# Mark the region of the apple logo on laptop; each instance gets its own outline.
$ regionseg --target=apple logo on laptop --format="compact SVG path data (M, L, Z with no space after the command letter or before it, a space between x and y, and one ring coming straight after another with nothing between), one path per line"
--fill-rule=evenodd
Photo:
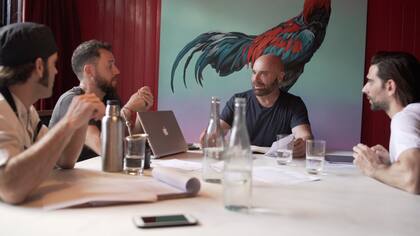
M165 126L163 126L162 130L164 135L167 136L168 136L168 132Z

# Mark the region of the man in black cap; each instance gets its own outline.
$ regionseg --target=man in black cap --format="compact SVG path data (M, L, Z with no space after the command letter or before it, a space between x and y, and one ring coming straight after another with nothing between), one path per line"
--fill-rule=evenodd
M51 96L55 76L57 72L55 64L58 58L57 49L53 35L50 29L43 25L32 23L16 23L0 28L0 178L0 199L6 202L14 204L21 203L33 189L46 179L50 172L56 165L62 168L73 168L83 145L89 120L102 118L104 111L104 106L100 99L93 94L87 94L79 96L73 100L66 115L55 127L48 131L47 127L42 125L33 104L40 99Z

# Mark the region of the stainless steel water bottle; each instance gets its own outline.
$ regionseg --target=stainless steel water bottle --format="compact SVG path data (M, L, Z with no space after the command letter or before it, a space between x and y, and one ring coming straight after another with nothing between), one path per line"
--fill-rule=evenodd
M124 133L123 125L123 121L120 115L120 108L118 100L108 100L107 103L105 115L102 120L101 141L102 170L108 172L119 172L123 171L123 131Z

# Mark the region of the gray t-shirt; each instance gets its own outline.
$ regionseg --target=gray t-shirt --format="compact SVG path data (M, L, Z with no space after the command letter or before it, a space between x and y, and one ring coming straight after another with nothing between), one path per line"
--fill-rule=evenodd
M61 95L54 108L49 124L49 128L51 128L64 117L74 97L85 93L82 88L78 87L74 87ZM79 157L78 161L88 159L93 157L98 156L95 152L85 145L84 145L83 149ZM105 104L107 99L115 99L120 100L114 91L106 94L103 100ZM94 121L96 120L91 120L88 125L95 125L101 131L101 120Z
M245 92L236 94L226 103L226 105L221 114L220 118L231 126L234 118L234 101L235 97L242 97L246 99L246 123L248 131L250 137L251 145L264 146L271 146L276 139L276 134L291 134L291 129L299 125L306 124L310 124L305 104L300 97L281 91L279 97L272 107L266 108L260 105L252 89Z
M61 95L55 106L49 123L49 127L51 128L63 118L67 111L74 97L85 93L84 92L80 87L74 87Z

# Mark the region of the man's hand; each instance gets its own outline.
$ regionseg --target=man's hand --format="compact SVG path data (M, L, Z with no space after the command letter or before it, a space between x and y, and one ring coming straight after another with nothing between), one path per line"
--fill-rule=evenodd
M389 153L387 149L381 145L377 144L377 145L371 147L372 150L380 157L381 161L385 164L390 164L390 158Z
M74 97L64 118L68 120L73 124L76 129L88 123L92 119L96 120L100 119L104 116L105 112L105 107L101 100L94 94L90 93L91 94L86 94Z
M141 88L138 91L132 95L129 100L125 105L124 107L128 108L130 111L134 111L137 112L149 110L153 105L153 95L151 92L150 88L146 86L145 86Z
M139 90L142 97L145 102L146 110L150 110L153 106L154 102L153 95L149 87L147 86L143 86L145 87L140 88L140 90Z
M374 177L375 172L377 169L385 167L389 165L385 162L384 162L382 157L377 153L378 151L376 150L381 150L378 152L383 152L383 146L382 148L375 146L371 148L363 144L357 144L359 145L353 147L353 151L354 163L365 175L372 177Z
M305 155L306 149L306 145L305 141L302 138L298 138L294 140L293 145L293 156L296 157L304 157Z
M222 134L224 138L225 136L231 127L223 120L220 119L220 127L222 130ZM203 148L204 145L204 140L207 130L207 128L205 128L200 135L199 140L200 143Z

